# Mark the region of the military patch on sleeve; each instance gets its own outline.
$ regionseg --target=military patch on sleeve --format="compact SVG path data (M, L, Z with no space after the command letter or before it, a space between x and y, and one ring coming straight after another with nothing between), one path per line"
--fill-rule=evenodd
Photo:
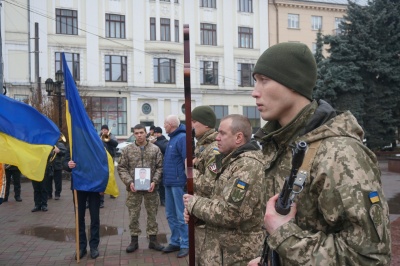
M378 203L380 200L379 195L377 191L373 191L369 193L369 198L371 202L372 203Z
M232 201L232 202L237 203L243 200L245 196L249 186L249 184L239 179L236 180L231 192L230 197Z
M215 154L220 154L218 149L216 148L215 148L211 151Z
M215 162L211 163L208 167L209 170L214 173L217 173L218 170Z

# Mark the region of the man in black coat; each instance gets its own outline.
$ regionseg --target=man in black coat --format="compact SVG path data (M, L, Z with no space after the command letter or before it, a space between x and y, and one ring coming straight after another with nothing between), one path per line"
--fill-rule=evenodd
M162 133L162 128L160 127L155 127L154 131L154 135L156 138L153 143L160 148L161 152L163 155L164 156L166 148L168 144L168 141ZM164 182L160 182L159 186L160 204L161 206L165 206L165 189L163 183Z

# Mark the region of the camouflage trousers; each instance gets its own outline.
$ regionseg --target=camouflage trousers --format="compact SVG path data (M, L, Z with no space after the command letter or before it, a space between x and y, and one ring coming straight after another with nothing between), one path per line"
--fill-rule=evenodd
M126 206L128 207L130 222L129 227L131 236L140 236L141 232L139 225L139 220L142 202L144 198L144 204L147 214L147 224L146 231L147 235L156 235L158 231L158 225L156 219L159 203L159 197L156 188L152 193L145 191L129 192L126 201Z
M207 266L219 265L236 266L245 266L253 259L259 256L260 247L262 246L265 235L263 231L251 232L241 233L235 230L227 230L223 228L214 228L206 226L205 233L205 240L200 255L197 260L198 264L196 265Z
M205 229L205 225L201 225L199 226L195 226L195 265L199 265L199 258L200 258L203 245L204 245L205 235L206 230Z

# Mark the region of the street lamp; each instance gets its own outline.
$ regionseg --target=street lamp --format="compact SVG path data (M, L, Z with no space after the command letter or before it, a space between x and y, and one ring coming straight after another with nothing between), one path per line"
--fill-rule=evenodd
M63 82L63 78L64 76L62 70L58 70L55 74L55 79L56 79L55 83L51 78L49 78L45 81L46 89L48 96L57 96L58 98L59 118L59 125L60 131L62 128L62 117L61 92L61 87ZM54 95L51 94L54 93Z

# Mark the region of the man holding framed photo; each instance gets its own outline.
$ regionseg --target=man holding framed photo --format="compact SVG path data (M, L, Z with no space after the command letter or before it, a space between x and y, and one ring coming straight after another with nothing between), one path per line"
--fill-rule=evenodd
M150 239L149 248L159 251L163 250L163 246L159 244L157 240L158 226L156 219L157 212L159 204L158 185L161 181L162 175L162 163L163 157L159 148L146 140L146 129L144 125L138 124L133 129L133 133L136 138L135 142L124 149L121 154L117 168L119 176L125 185L128 192L126 203L129 212L130 222L129 226L131 237L131 242L126 249L126 253L131 253L138 249L138 238L141 233L139 226L139 219L142 202L144 199L144 203L147 213L147 225L146 232Z

